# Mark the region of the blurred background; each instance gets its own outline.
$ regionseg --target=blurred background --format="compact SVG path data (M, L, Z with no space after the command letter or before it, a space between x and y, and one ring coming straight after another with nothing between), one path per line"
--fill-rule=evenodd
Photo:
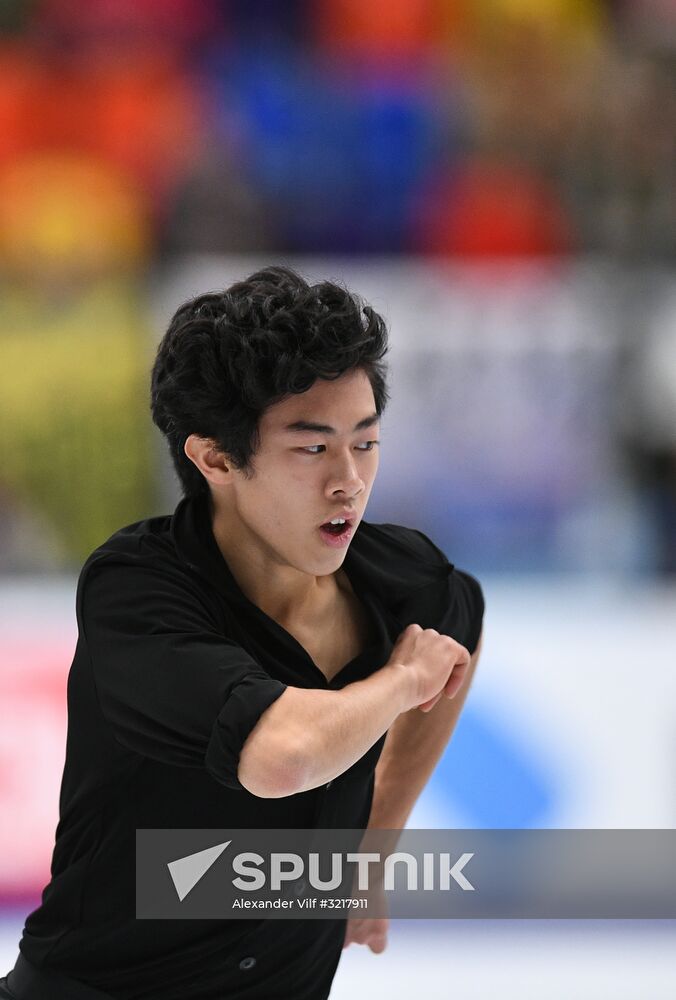
M342 280L384 314L391 331L391 399L383 424L380 470L366 519L407 524L428 532L454 563L481 578L487 603L483 660L456 734L410 819L410 827L674 827L676 814L676 3L664 0L4 0L0 10L0 958L11 968L24 918L38 903L49 872L65 747L65 686L76 637L74 602L77 573L88 553L121 525L173 509L180 495L162 441L150 420L147 383L156 346L174 309L188 296L224 287L268 262L289 263L310 279ZM422 987L431 996L483 997L498 989L504 997L672 997L676 988L674 923L394 921L384 956L353 946L344 955L331 997L361 996L376 985L404 998Z

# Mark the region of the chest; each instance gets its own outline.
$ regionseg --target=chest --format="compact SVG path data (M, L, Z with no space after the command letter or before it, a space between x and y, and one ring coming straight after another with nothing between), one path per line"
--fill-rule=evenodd
M340 594L326 619L312 623L302 622L283 626L301 644L316 665L329 681L349 662L361 653L364 648L372 639L372 624L368 614L362 603L352 594Z

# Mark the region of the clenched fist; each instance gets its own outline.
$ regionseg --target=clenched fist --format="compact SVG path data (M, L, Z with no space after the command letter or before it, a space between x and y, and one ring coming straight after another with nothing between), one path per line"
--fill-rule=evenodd
M407 669L411 693L409 708L416 707L425 712L429 711L443 695L450 699L454 697L462 685L470 662L470 653L465 647L449 636L432 629L423 629L419 624L411 624L398 636L387 664Z

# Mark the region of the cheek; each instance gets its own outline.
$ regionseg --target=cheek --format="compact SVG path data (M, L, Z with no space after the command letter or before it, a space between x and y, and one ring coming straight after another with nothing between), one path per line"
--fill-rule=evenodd
M287 505L298 512L304 508L311 507L318 491L322 490L325 473L318 463L304 462L302 460L296 463L291 463L277 483L276 493L277 497L284 495L289 499Z
M316 503L313 511L313 498L317 490L316 477L312 477L305 471L295 471L291 472L287 470L285 476L269 482L266 486L264 493L259 496L261 517L276 531L281 530L289 534L299 526L304 526L316 513Z

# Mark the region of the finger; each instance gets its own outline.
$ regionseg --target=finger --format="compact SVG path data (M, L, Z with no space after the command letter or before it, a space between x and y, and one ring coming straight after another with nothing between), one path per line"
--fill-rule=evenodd
M437 695L433 698L429 699L418 706L421 711L427 712L431 709L438 699L439 695Z
M428 712L435 706L442 696L443 691L432 698L423 703L419 706L420 710L424 712Z
M454 667L450 677L445 686L443 693L447 698L452 699L457 693L461 687L466 677L467 669L465 664L460 665L456 664Z
M382 936L376 936L369 942L369 946L372 952L377 954L381 953L385 950L387 946L387 942L386 938L383 934Z
M389 920L380 921L380 926L374 928L372 934L370 935L369 946L374 953L380 953L385 950L387 943L387 936L389 925Z
M400 632L397 641L401 640L408 635L422 630L421 626L416 623L411 623Z
M471 655L465 646L459 645L459 651L460 655L456 665L468 666L471 661Z

